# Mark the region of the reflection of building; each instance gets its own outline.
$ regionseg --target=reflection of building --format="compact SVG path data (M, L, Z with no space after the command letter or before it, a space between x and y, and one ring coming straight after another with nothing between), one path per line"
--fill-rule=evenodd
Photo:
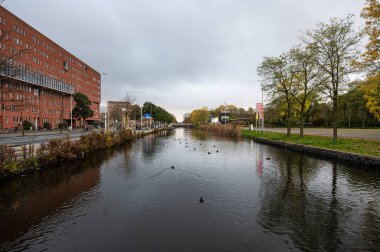
M100 112L99 108L101 87L100 74L96 71L19 18L4 8L0 6L0 80L1 86L0 129L16 128L22 121L30 121L34 127L41 126L45 123L49 123L56 128L62 119L70 124L71 110L71 93L78 92L86 94L91 102L91 108L94 112L94 116L86 119L89 123L99 120Z
M230 113L227 111L221 111L219 114L219 121L223 124L225 124L229 122L230 117Z

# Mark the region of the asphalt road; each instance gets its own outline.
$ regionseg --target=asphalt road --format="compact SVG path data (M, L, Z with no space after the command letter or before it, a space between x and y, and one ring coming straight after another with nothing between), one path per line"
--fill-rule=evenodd
M75 132L66 133L58 134L60 133L55 133L47 134L49 133L39 134L32 134L24 136L1 136L0 139L0 144L6 144L10 146L16 146L27 145L31 143L42 143L47 141L51 139L54 139L66 137L66 135L68 135L73 139L78 138L82 135L88 133L86 132L81 131L77 131Z

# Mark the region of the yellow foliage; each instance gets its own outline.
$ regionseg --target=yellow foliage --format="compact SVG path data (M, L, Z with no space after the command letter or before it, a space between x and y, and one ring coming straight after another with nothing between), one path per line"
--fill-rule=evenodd
M373 114L376 119L380 121L380 76L379 74L368 78L366 82L363 83L360 87L364 94L364 96L366 100L366 106L370 113Z

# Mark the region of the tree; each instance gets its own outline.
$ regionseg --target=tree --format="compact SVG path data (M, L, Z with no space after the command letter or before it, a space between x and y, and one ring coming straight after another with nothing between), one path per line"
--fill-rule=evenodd
M292 96L299 105L300 119L299 117L300 127L300 137L303 137L304 133L304 119L310 103L311 103L310 98L314 95L321 85L322 81L320 72L320 68L317 67L316 60L316 51L311 47L306 47L304 48L298 47L290 50L290 57L297 70L295 85L298 87L291 89L291 91L295 90L298 92L294 94L291 93Z
M81 123L81 128L83 125L83 121L87 118L89 118L93 116L94 115L94 111L90 108L91 102L85 94L81 93L78 92L73 95L75 103L76 103L75 106L72 111L73 117L79 119Z
M302 40L306 43L306 45L316 50L316 62L321 71L329 79L324 84L323 90L327 96L331 99L333 106L332 112L333 120L333 141L336 142L337 138L337 120L338 98L339 93L344 89L348 81L348 76L356 71L352 63L359 54L356 47L361 38L361 34L354 31L352 17L351 15L346 18L342 19L335 18L331 19L329 23L319 23L315 29L307 32Z
M380 70L380 4L378 0L367 0L367 5L363 9L361 15L366 21L365 24L364 32L368 37L368 42L365 47L366 49L365 53L362 56L363 62L367 69L371 74L377 74Z
M192 123L195 125L203 124L209 122L211 114L206 107L192 111L191 116Z
M366 106L370 113L379 121L380 121L380 74L378 74L373 76L369 76L367 79L360 88L363 93L364 93L364 97L366 101Z
M169 123L176 122L176 120L174 116L164 109L150 102L145 102L143 105L143 114L149 113L154 120L158 122L162 122Z
M294 102L294 96L296 96L298 92L298 88L295 84L297 71L296 67L290 59L289 52L278 57L265 57L263 62L260 65L257 70L259 75L262 79L263 90L267 93L272 100L281 97L283 97L286 103L287 136L290 136L291 132L291 116L292 106Z
M124 120L123 124L124 123L127 125L129 125L130 116L132 115L133 111L133 105L136 100L136 97L132 95L128 94L130 93L128 91L127 94L123 99L126 103L125 111L122 111L123 117L125 117L126 123Z
M367 0L367 4L362 11L361 15L366 21L364 32L368 37L368 42L366 46L366 50L362 57L363 61L362 64L368 72L368 77L364 85L362 85L361 89L364 93L364 96L367 102L366 106L369 110L369 111L376 119L380 121L380 73L379 75L380 67L380 4L378 0Z

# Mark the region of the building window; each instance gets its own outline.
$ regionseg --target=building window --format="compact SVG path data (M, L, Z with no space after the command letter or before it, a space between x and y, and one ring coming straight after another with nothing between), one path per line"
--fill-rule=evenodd
M63 66L64 70L68 71L69 70L69 66L67 61L63 61Z

